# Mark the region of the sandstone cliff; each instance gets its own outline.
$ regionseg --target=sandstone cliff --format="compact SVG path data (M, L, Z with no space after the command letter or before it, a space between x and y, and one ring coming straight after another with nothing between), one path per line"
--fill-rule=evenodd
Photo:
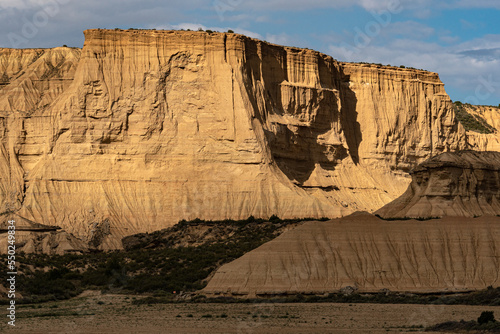
M500 152L486 152L464 151L453 153L444 153L434 157L416 167L411 173L412 177L412 182L405 193L399 198L375 212L385 218L422 218L451 216L474 217L486 215L493 216L500 215Z
M418 292L455 291L478 289L499 285L500 265L498 261L500 237L500 174L500 152L487 152L464 151L452 153L447 152L429 159L412 170L412 182L405 193L399 198L376 211L378 217L363 211L327 222L309 222L288 232L218 269L202 293L220 295L242 295L249 296L288 293L320 293L335 292L348 286L371 292L383 289ZM423 221L406 220L410 217L430 218L436 216L444 218ZM392 221L382 220L381 216Z
M466 132L454 117L452 105L437 74L423 71L363 64L340 63L331 57L312 50L278 46L236 34L168 31L131 31L86 30L83 50L60 48L48 50L0 50L1 79L0 102L0 211L12 211L39 223L60 226L87 242L102 248L121 248L120 236L168 227L181 219L214 219L279 216L283 217L337 217L359 210L373 211L402 194L409 182L407 171L435 153L467 148Z
M481 133L477 131L467 131L467 138L469 146L472 149L484 151L500 151L500 107L485 106L463 105L462 107L464 111L480 122L478 123L483 123L483 129L488 133Z
M12 213L0 214L0 249L5 253L11 243L9 243L8 233L10 224L9 221L14 221L15 229L15 248L16 252L47 254L51 255L56 254L62 255L69 252L76 253L82 253L88 251L89 245L65 231L60 231L60 227L54 226L50 226L39 224Z

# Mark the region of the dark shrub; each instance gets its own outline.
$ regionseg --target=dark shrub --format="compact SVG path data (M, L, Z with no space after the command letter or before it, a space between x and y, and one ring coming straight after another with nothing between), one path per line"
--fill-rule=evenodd
M485 324L489 322L495 322L493 311L483 311L479 317L477 321L480 324Z
M278 216L274 215L272 215L269 219L270 222L279 222L280 220L280 218Z

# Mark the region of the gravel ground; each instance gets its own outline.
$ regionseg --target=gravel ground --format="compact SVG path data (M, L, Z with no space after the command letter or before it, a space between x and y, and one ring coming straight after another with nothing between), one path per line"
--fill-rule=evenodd
M100 294L96 292L86 292L79 297L66 301L29 305L19 305L16 311L16 327L8 326L6 316L0 325L0 332L27 333L214 333L400 333L423 331L423 327L450 320L475 320L483 310L492 310L500 317L500 307L469 306L419 305L307 303L279 304L171 304L131 305L134 296Z

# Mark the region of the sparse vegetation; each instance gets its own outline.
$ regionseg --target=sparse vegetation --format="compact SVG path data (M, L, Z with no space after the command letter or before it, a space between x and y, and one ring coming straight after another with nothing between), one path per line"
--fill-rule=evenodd
M458 120L467 131L472 131L481 133L486 134L494 133L495 129L490 125L481 117L477 115L473 115L465 110L468 108L476 109L476 107L468 104L463 104L459 101L454 102L455 110L455 114Z
M441 217L434 216L428 217L400 217L392 218L394 217L385 218L377 214L375 214L376 217L383 220L388 221L400 221L411 220L424 221L436 219L440 219Z
M417 294L382 291L378 293L354 293L350 295L346 295L342 293L331 293L326 296L295 294L297 295L261 295L257 298L248 299L229 297L222 297L208 298L202 295L199 295L189 300L189 302L196 303L341 303L350 304L350 306L355 303L362 304L366 303L375 304L401 304L444 305L473 305L500 306L500 288L489 288L485 290L467 293L447 294ZM136 305L151 304L166 304L178 302L178 301L168 296L166 297L147 297L137 299L131 302Z
M490 322L495 322L494 313L491 311L483 311L477 320L478 324L486 324Z
M500 323L496 322L492 311L483 311L479 317L477 321L450 321L442 323L426 328L426 331L453 332L474 331L484 333L500 333Z
M423 71L427 71L423 69L418 69L416 68L403 65L397 66L393 66L390 64L384 65L380 63L359 62L358 62L353 62L351 63L357 64L374 65L378 66L379 67L389 67L407 69Z
M270 221L251 217L246 220L237 221L229 220L215 222L196 219L192 221L182 221L171 228L153 233L142 235L124 251L90 253L81 255L71 254L52 256L28 254L18 254L18 267L24 266L18 277L18 288L25 298L23 302L34 302L66 299L77 295L85 289L96 289L106 291L129 293L157 293L163 298L178 295L180 291L188 292L203 288L210 273L221 265L237 258L279 235L286 227L299 224L302 219L282 220L274 215ZM184 239L197 239L186 236L188 231L202 229L207 239L194 245ZM6 280L6 274L4 270L0 275L0 279Z

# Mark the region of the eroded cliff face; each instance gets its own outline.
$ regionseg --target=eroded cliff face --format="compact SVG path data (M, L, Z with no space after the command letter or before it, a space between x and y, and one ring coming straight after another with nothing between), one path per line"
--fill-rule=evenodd
M473 131L467 131L467 138L470 148L472 149L484 151L500 151L500 108L491 106L481 106L463 105L464 110L474 117L484 121L488 126L488 132L492 132L486 134Z
M60 226L90 243L98 235L101 248L120 248L119 237L140 232L149 232L172 225L181 219L213 219L257 217L336 217L358 210L373 211L400 195L410 182L407 173L414 165L439 152L467 148L465 132L455 119L451 103L436 73L371 65L341 63L317 51L278 46L235 34L195 32L86 30L83 50L63 48L39 51L1 50L0 62L5 84L0 92L1 149L0 162L0 200L2 211L15 211L24 217L40 223Z
M53 255L55 254L62 255L68 253L82 253L89 250L89 245L67 232L55 226L49 226L36 223L13 213L4 213L0 215L0 253L6 253L10 244L12 247L12 240L9 240L9 236L8 232L12 226L9 222L14 221L15 229L15 246L16 252L47 254Z
M401 69L393 67L386 68L374 65L354 64L345 64L345 71L350 79L349 85L354 92L354 96L348 102L356 101L356 105L353 109L361 123L360 154L365 162L376 163L378 159L380 166L389 165L391 169L408 172L417 164L443 151L464 149L465 134L463 128L455 118L450 100L444 89L444 85L436 73L409 69Z
M424 218L450 216L472 217L485 216L495 216L500 215L500 152L493 152L462 151L454 153L444 153L434 157L416 167L411 173L412 177L412 182L405 193L399 198L375 212L383 218Z
M17 211L21 208L30 178L29 173L40 162L40 158L47 153L47 140L55 130L50 117L49 107L69 86L72 82L80 56L81 50L70 48L56 48L54 49L28 49L24 50L0 49L0 213Z
M374 292L384 289L395 291L428 292L472 290L499 285L498 238L500 234L500 174L500 152L459 151L442 153L420 164L411 171L412 181L405 194L376 211L377 216L364 212L358 212L351 215L326 222L310 221L285 233L217 270L201 293L213 295L246 296L309 293L323 294L336 292L349 286L363 291ZM423 221L408 218L432 218Z
M28 49L24 50L6 49L0 49L0 110L3 114L17 112L23 115L39 112L45 109L71 84L80 56L81 50L73 48L62 47L53 49Z

